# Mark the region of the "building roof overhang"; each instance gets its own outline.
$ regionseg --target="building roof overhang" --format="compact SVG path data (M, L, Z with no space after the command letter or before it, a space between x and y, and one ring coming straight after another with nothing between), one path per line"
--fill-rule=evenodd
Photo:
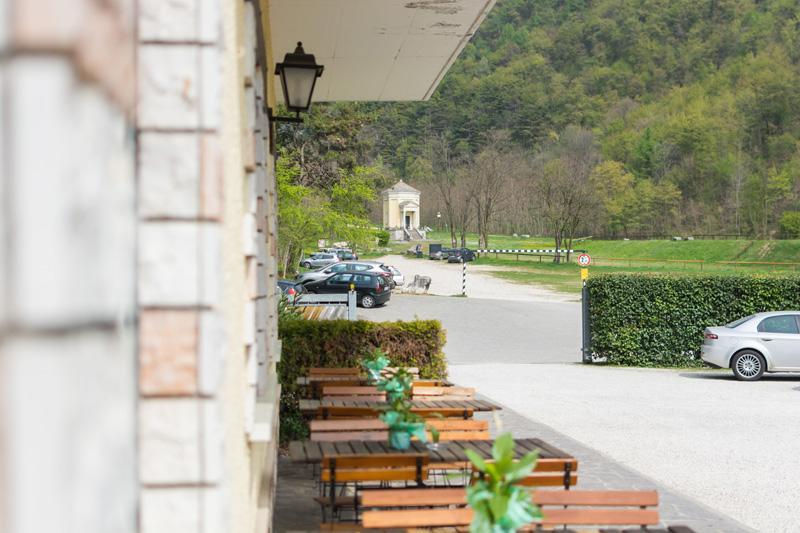
M313 101L403 101L428 100L460 52L474 33L496 0L262 0L268 3L270 41L273 61L279 61L301 41L306 51L315 55L317 63L325 66L324 74L317 82ZM272 64L267 70L275 70Z

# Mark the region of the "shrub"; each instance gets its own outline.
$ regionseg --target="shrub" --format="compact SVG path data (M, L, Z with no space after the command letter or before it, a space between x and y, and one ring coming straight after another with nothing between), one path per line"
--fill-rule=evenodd
M440 322L435 320L420 320L405 322L377 322L336 320L330 321L295 320L279 323L279 335L282 341L282 353L278 371L281 387L281 442L305 437L307 433L299 408L300 392L296 383L297 378L306 375L310 367L359 367L361 359L376 348L380 348L387 353L393 366L418 367L422 378L433 379L443 379L447 376L445 356L442 350L445 343L445 334Z
M588 280L592 354L598 357L605 357L611 364L642 366L701 366L700 351L705 327L722 325L756 312L792 309L800 309L800 277L705 276L601 275Z
M787 237L796 238L800 238L800 211L785 211L780 218L780 225L782 233Z
M377 245L380 247L385 247L388 245L390 238L390 233L385 230L376 230Z

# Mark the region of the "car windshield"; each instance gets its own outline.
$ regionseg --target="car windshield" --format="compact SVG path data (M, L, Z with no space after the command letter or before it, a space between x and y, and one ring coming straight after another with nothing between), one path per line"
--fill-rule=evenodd
M727 328L734 329L753 318L756 315L751 315L744 317L729 323L724 326Z

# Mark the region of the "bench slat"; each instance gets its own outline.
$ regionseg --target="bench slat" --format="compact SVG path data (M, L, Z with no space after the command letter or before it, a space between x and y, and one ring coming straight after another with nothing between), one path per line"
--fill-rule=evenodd
M364 512L362 520L364 527L375 528L431 527L466 525L470 523L472 516L472 509L464 508L454 509L412 510L368 511Z
M548 508L543 510L543 517L542 524L546 526L567 525L636 525L642 526L651 525L656 525L660 522L658 510L628 509L552 509Z
M569 491L538 491L534 493L533 501L539 505L608 506L657 506L659 502L658 491L599 491L571 490Z
M444 488L402 489L364 490L360 491L361 505L365 507L433 506L438 505L466 505L466 490L462 487L455 487L451 488Z

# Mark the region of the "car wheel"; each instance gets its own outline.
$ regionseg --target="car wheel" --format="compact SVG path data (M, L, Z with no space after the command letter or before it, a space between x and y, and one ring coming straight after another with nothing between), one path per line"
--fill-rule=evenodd
M300 264L302 265L301 266L305 268L311 268L311 264L308 262L304 262Z
M766 362L761 354L752 350L745 350L736 354L732 361L731 368L736 379L743 381L755 381L761 378L766 369Z
M375 300L372 296L366 295L362 297L361 302L362 307L367 308L373 308L376 304Z

